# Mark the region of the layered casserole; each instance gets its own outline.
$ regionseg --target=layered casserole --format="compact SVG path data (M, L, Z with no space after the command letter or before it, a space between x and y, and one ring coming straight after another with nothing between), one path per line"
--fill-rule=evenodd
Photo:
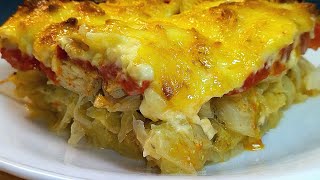
M69 132L69 143L76 146L80 142L85 142L100 148L110 148L128 157L145 159L149 167L156 167L163 173L195 173L203 168L206 163L224 161L243 150L258 150L263 148L262 137L266 131L276 126L284 110L292 104L303 100L318 93L320 89L320 70L301 57L309 47L315 49L319 47L320 30L315 5L307 3L289 2L282 3L263 0L231 0L211 1L199 0L195 1L179 0L115 0L106 2L49 0L26 0L16 13L0 27L0 45L2 57L17 70L8 80L16 85L16 96L26 102L30 111L30 117L49 121L54 132Z

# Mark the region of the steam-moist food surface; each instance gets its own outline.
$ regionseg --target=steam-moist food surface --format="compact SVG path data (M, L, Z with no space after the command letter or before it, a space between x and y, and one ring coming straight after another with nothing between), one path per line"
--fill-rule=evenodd
M202 104L214 97L220 97L236 88L240 88L251 73L254 73L265 66L266 62L271 63L276 60L281 49L300 41L300 35L313 29L314 23L310 10L306 4L274 4L261 1L250 1L239 3L227 3L219 5L222 1L204 3L189 11L177 14L180 10L177 2L172 0L169 4L157 2L149 4L138 1L131 3L107 3L97 4L86 2L81 2L39 1L35 7L24 7L0 29L2 44L18 44L18 48L24 53L33 56L47 67L51 68L62 82L67 79L56 51L57 47L61 47L71 59L90 62L95 68L115 64L126 74L130 75L136 82L151 81L149 87L144 94L144 99L140 108L141 112L147 117L152 119L171 120L177 117L194 119ZM74 90L81 87L81 83L76 83L67 89Z
M150 165L159 167L163 173L194 173L202 168L206 162L218 162L226 160L242 149L260 149L263 145L260 139L265 131L275 126L280 118L282 110L292 103L301 101L310 95L316 94L319 89L318 70L304 60L300 60L300 55L304 53L309 39L314 37L314 10L310 4L276 4L263 1L249 1L234 3L220 1L200 3L193 7L181 1L126 1L98 4L87 2L77 2L43 1L30 1L0 28L1 48L2 55L14 67L21 71L8 78L17 86L16 91L19 98L27 97L32 117L43 117L52 120L54 130L59 131L66 129L71 131L69 144L77 144L83 137L96 146L110 148L130 157L145 157Z

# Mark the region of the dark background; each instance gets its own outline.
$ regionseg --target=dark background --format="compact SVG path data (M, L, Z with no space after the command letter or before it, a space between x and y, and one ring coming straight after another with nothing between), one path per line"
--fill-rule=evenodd
M1 24L12 14L16 11L17 6L23 2L23 0L0 0L0 24ZM318 4L318 8L320 9L320 0L308 0L306 1L316 3Z
M16 11L18 5L22 3L24 1L22 0L0 0L0 24L1 24L12 14Z

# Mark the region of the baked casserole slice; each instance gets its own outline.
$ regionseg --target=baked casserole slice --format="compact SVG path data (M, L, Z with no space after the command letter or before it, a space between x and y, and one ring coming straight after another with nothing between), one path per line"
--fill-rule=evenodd
M16 95L27 103L32 118L47 120L51 123L51 129L57 132L70 132L69 144L76 145L82 140L100 148L110 148L128 157L145 159L150 166L159 168L162 173L195 173L203 168L206 163L224 161L243 150L257 150L263 148L262 137L267 130L276 126L284 110L292 104L303 100L318 93L320 89L319 70L301 57L310 46L315 49L319 48L320 26L317 22L317 10L313 4L292 2L281 3L258 0L210 1L158 0L118 0L96 3L91 1L27 0L9 20L0 27L0 45L2 57L17 70L8 80L16 85Z

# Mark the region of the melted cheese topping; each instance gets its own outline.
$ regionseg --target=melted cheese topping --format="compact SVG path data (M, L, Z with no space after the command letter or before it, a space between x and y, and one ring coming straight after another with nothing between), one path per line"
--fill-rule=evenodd
M248 76L262 68L270 57L276 57L281 49L295 42L302 33L312 31L314 24L312 13L308 4L278 4L261 1L248 1L235 3L211 2L204 2L188 11L180 12L189 8L179 0L165 1L149 1L138 0L130 2L103 3L98 5L87 2L81 2L39 1L35 8L29 7L21 7L18 12L0 28L1 46L17 44L19 49L28 54L34 56L57 73L59 68L59 61L57 61L56 49L58 45L67 52L70 58L89 62L93 65L98 67L104 65L114 63L121 67L124 72L130 74L139 81L145 77L152 80L150 87L146 90L140 110L145 116L154 120L169 120L179 118L197 119L196 115L202 105L213 97L220 97L236 88L240 88ZM146 67L133 70L130 67Z

